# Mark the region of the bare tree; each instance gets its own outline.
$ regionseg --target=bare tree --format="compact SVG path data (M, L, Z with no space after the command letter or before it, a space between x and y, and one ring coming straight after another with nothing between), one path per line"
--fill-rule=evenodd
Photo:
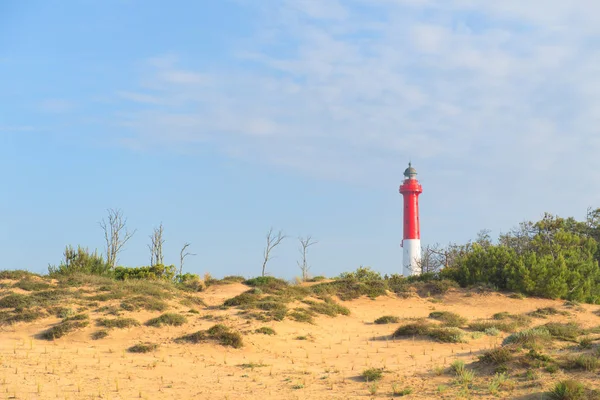
M310 267L307 262L307 253L308 247L318 243L318 241L312 241L311 235L309 235L305 238L299 237L300 245L299 250L303 260L297 262L301 270L302 274L302 279L305 283L309 278L309 273Z
M129 239L135 234L136 230L130 233L126 227L127 220L123 216L122 211L118 209L108 209L108 221L103 220L99 223L104 232L106 247L106 257L109 268L113 269L116 265L117 257Z
M151 252L151 260L150 265L153 266L163 264L163 245L164 241L163 236L163 228L162 221L158 228L154 228L153 234L150 237L152 243L148 246Z
M273 228L271 227L266 237L267 242L266 246L264 250L264 259L262 267L262 276L265 276L267 262L272 258L272 254L273 249L279 245L286 237L281 230L275 235L273 232Z
M191 255L193 256L197 254L186 252L187 249L190 245L190 243L185 243L180 252L180 268L179 273L180 277L182 275L183 267L184 262L186 257Z

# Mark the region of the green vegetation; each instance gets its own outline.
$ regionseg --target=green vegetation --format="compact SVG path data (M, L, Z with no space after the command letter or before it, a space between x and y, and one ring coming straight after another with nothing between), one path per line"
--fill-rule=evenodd
M177 343L200 343L208 341L214 341L224 346L229 346L235 348L239 348L243 347L243 340L241 334L238 332L233 331L228 327L222 324L218 324L204 331L200 331L180 337L174 340Z
M73 320L71 321L65 320L60 323L41 333L40 338L47 340L52 340L60 338L72 332L84 327L88 326L89 322L88 320Z
M532 349L536 350L548 345L552 340L552 336L546 327L536 327L511 334L511 335L504 339L502 345L514 344L527 349Z
M455 313L447 311L436 311L429 314L429 318L441 321L444 326L449 327L460 327L464 325L467 321L467 319Z
M388 316L390 315L386 316L383 316L378 318L373 322L376 324L385 324L398 323L400 319L398 317L394 316Z
M383 371L382 369L374 368L371 368L364 370L361 375L361 376L365 381L370 382L376 381L380 380L383 376Z
M510 348L504 347L497 347L483 353L483 355L479 356L479 360L482 362L496 365L505 364L513 359L513 352Z
M187 323L187 319L184 315L173 313L165 313L160 316L149 320L144 324L147 326L160 327L164 325L175 326L180 326Z
M132 318L117 318L113 319L103 318L97 320L97 325L108 328L117 328L121 329L133 327L140 326L140 323L136 320Z
M583 333L583 331L577 323L569 322L571 323L548 323L544 325L547 330L554 337L566 341L576 341L577 337Z
M158 348L158 344L151 343L147 342L143 343L139 343L135 345L128 348L127 351L133 353L148 353L154 351Z
M550 393L550 398L557 400L585 400L589 397L586 395L585 386L581 383L574 380L566 380L558 382L553 389Z
M103 330L99 330L93 333L92 333L91 337L93 340L97 340L102 339L108 336L109 335L109 331L105 329L101 329Z
M262 327L257 329L256 328L255 333L256 333L268 335L276 335L276 334L275 330L269 327Z
M547 318L547 316L562 315L568 315L570 314L566 311L560 311L554 307L546 307L542 308L539 308L536 310L530 313L531 316L538 318Z
M416 320L418 321L408 323L399 327L392 334L393 338L401 337L420 336L425 336L443 343L460 343L464 342L464 332L459 329L451 327L440 327L423 320Z

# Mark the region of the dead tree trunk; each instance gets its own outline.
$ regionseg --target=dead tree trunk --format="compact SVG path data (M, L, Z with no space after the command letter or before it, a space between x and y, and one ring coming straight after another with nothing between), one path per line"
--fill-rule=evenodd
M163 236L163 227L162 222L158 228L154 228L153 234L150 237L152 243L148 246L151 252L151 258L150 265L153 266L163 264L163 245L164 241Z
M264 278L266 270L266 266L268 262L272 257L272 253L273 249L279 245L286 237L280 230L276 236L273 232L273 228L270 229L266 237L267 242L263 253L264 259L262 267L262 275Z
M312 241L312 237L309 235L305 238L299 237L300 245L299 250L303 260L297 262L301 270L302 274L302 279L305 283L309 278L309 273L310 267L307 262L307 253L308 247L318 243L317 241Z
M119 254L126 243L133 235L137 231L128 232L126 225L127 220L124 218L121 210L108 209L108 221L102 220L100 225L104 232L106 247L107 264L111 270L116 266L118 253Z

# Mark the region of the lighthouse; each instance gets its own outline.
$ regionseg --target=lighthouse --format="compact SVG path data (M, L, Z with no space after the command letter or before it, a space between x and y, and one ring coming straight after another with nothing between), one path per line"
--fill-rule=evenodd
M404 203L403 216L403 240L401 246L403 249L403 275L406 276L420 274L421 251L419 219L418 197L422 192L422 187L416 178L417 173L409 161L409 166L404 172L405 179L400 187L399 192L402 194Z

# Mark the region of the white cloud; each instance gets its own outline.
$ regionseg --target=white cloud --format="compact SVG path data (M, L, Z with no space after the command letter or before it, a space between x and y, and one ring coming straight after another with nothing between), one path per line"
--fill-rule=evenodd
M135 135L131 140L159 144L210 144L229 156L278 165L326 178L387 182L397 180L409 157L421 168L452 171L452 177L461 172L487 188L489 199L505 185L528 191L533 180L540 177L539 195L552 196L560 180L571 178L573 169L579 171L579 178L594 182L594 169L600 167L600 145L597 132L600 120L600 55L595 44L600 34L600 3L582 0L571 2L552 0L486 2L471 0L355 0L344 2L331 0L295 1L263 3L265 17L252 48L232 49L232 58L223 70L192 70L172 54L152 61L139 87L128 88L125 92L145 93L170 107L128 113L126 120Z

